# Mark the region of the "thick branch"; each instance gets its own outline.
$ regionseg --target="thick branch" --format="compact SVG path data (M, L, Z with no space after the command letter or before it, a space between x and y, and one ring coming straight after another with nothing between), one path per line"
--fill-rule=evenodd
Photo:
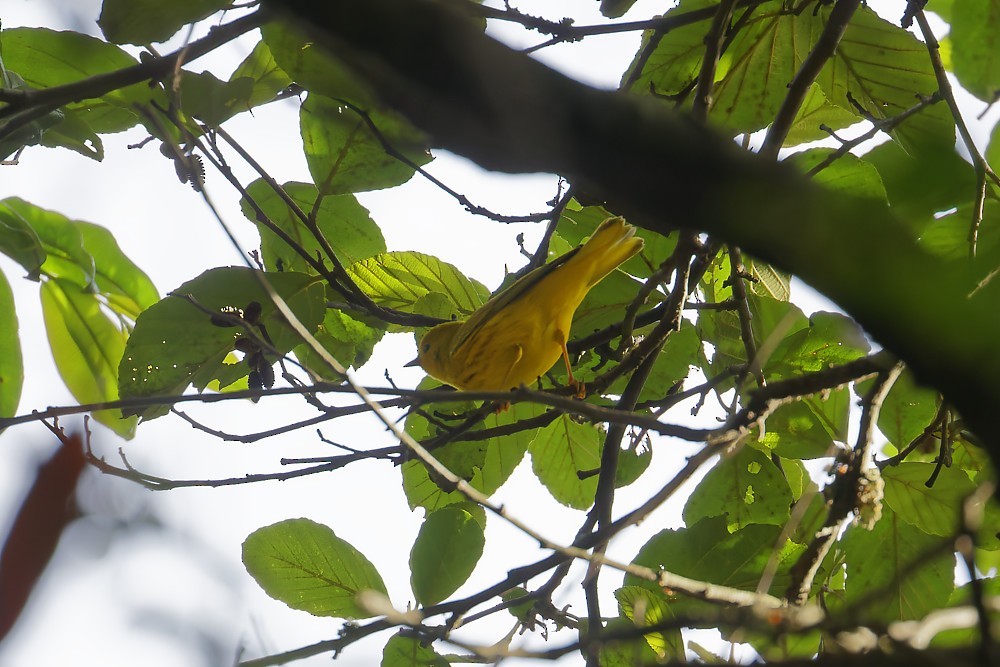
M829 192L812 184L790 167L753 157L698 123L644 100L589 88L493 41L463 15L430 0L378 0L317 4L300 0L287 0L279 5L299 17L322 44L372 82L384 99L429 133L434 142L495 170L561 173L642 227L667 233L663 203L670 202L670 228L684 227L708 232L802 278L843 307L884 345L900 355L923 380L939 387L986 442L995 460L1000 458L1000 422L994 418L1000 399L1000 358L993 352L1000 335L1000 286L989 286L968 297L972 287L968 267L935 258L918 247L911 235L884 207Z

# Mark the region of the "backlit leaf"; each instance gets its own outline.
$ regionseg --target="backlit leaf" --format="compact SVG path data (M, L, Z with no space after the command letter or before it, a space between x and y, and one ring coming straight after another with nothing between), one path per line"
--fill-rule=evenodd
M432 256L416 252L388 252L360 261L348 267L348 272L361 289L379 305L407 312L413 312L413 307L419 298L431 292L437 292L448 296L455 306L455 315L459 317L467 316L486 301L490 293L482 284L468 278L454 267Z
M343 194L387 188L406 182L414 174L414 168L387 152L386 148L361 115L337 101L312 93L301 107L300 123L305 155L314 182L322 194ZM383 139L412 163L418 165L426 164L430 159L425 137L396 113L368 110L368 116Z
M320 197L316 187L308 183L289 182L280 186L304 216L313 222L317 231L333 249L339 261L346 266L386 251L386 245L380 229L372 220L368 212L352 194L348 194ZM255 210L246 198L240 201L245 216L257 224L261 237L262 258L269 271L294 271L315 274L315 270L305 260L299 250L314 259L327 256L316 236L279 194L261 178L248 185L247 191L250 198L264 213L299 249L293 249L289 244L259 220Z
M726 518L730 533L750 524L764 524L783 525L787 522L792 498L788 484L781 472L768 457L759 451L749 447L743 447L736 453L723 459L713 467L687 500L683 513L685 524L692 525L706 517L722 516Z
M6 276L0 271L0 322L4 323L0 328L0 418L13 416L16 412L22 390L24 377L23 361L21 352L18 321L11 288Z
M542 483L557 501L574 509L585 510L593 504L598 478L597 474L591 474L581 479L578 473L585 472L594 473L600 467L601 433L592 426L575 422L568 415L563 415L539 431L529 448L532 458L532 469Z
M264 273L243 267L221 267L207 271L176 289L173 293L144 311L137 320L121 363L119 374L119 387L122 397L179 396L190 384L201 390L213 379L218 379L223 387L249 373L247 364L227 365L224 360L233 349L237 336L246 334L238 327L215 326L208 315L182 295L193 297L202 307L214 312L224 309L244 309L254 300L262 306L261 319L275 348L285 354L302 340L282 318L260 282L265 278L309 332L315 331L323 317L325 306L323 285L314 277L298 273ZM157 406L130 411L148 420L166 413L166 407ZM273 363L273 356L266 356Z
M60 278L49 278L41 286L42 310L49 342L57 368L66 385L76 400L83 404L118 400L118 367L126 344L127 334L107 316L94 293L80 288L76 283ZM123 418L117 410L102 410L93 412L94 418L123 437L132 438L137 421L133 418Z
M865 605L857 611L867 621L887 622L923 618L928 612L945 605L954 587L954 555L949 552L930 559L923 554L941 541L940 537L929 534L904 521L891 508L883 506L883 515L870 532L860 525L850 526L842 542L846 556L848 583L845 600L849 604L864 599Z

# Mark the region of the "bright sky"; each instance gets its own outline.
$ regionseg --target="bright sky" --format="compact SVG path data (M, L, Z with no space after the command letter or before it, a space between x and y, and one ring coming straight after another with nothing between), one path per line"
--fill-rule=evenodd
M326 524L372 560L385 579L397 608L411 602L405 562L423 514L407 511L396 470L384 463L363 463L343 472L279 483L153 493L88 470L81 497L91 517L70 527L24 618L0 651L0 665L99 664L105 667L230 664L241 645L248 657L290 649L335 636L340 623L291 610L262 594L240 564L240 543L255 528L300 515ZM162 294L213 266L241 263L199 195L176 180L173 167L154 147L126 149L144 136L136 131L105 138L107 159L99 164L63 150L27 149L17 167L1 167L0 198L17 195L40 206L111 228L125 252L150 275ZM541 230L534 225L501 225L470 216L445 194L418 177L400 188L359 197L381 227L391 250L418 250L439 256L494 289L501 280L506 262L514 269L522 264L514 237L523 231L530 242ZM169 478L218 478L279 470L278 458L330 454L310 429L250 445L223 443L193 430L174 416L140 425L137 437L128 444L96 426L94 447L114 461L122 446L131 464L144 471ZM510 214L541 211L555 192L555 178L546 175L508 176L484 173L463 159L441 153L427 169L477 203ZM75 403L56 375L44 336L36 285L21 279L23 269L1 256L0 267L13 284L28 372L19 412ZM225 125L278 180L309 180L298 135L296 104L289 102L258 108ZM540 57L595 85L614 86L639 42L637 33L593 38L544 51ZM26 488L30 470L53 450L52 436L40 425L26 425L3 434L4 466L0 467L0 534ZM496 499L554 540L568 543L584 515L556 504L523 465ZM46 26L95 32L99 0L5 0L2 26ZM267 399L258 404L194 406L184 409L207 424L246 434L288 422L291 415L312 416L293 399ZM522 565L542 555L528 539L491 516L483 565L459 594L490 584L505 576L505 565ZM401 368L415 353L411 335L388 336L359 375L364 382L383 386L386 368L399 385L414 385L423 373ZM662 484L690 450L663 439L656 445L653 471L617 496L617 511L630 510ZM207 190L247 250L257 246L256 232L239 211L237 194L216 174L208 173ZM361 448L391 444L373 418L364 416L331 424L323 435ZM675 503L614 543L609 555L627 561L652 532L680 524ZM553 0L543 4L548 18L572 15L582 24L601 22L596 2ZM251 48L257 36L192 64L194 71L214 68L224 78ZM373 665L388 635L384 633L348 648L337 665ZM570 577L555 602L578 601L578 578ZM641 0L625 19L651 16L659 3ZM484 625L483 642L495 640L505 629ZM613 585L605 585L604 611L614 611ZM504 38L527 45L537 40L514 32ZM606 570L603 582L616 585L621 576ZM67 430L79 430L81 419L66 419ZM328 655L295 664L328 664ZM253 178L246 169L239 172L245 183ZM576 664L570 655L558 664ZM505 555L522 554L512 564Z

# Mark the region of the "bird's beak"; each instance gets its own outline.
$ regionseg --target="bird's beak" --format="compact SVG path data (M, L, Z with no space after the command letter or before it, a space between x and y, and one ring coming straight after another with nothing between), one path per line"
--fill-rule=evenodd
M420 365L420 362L419 357L417 357L403 365L406 367L416 367Z

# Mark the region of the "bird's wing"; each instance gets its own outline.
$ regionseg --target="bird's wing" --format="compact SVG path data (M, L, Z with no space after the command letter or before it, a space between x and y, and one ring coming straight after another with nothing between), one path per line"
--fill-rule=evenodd
M549 263L535 269L519 279L507 288L497 293L471 315L464 323L452 342L452 353L456 352L466 343L488 322L503 310L521 298L541 281L550 276L553 271L563 265L580 250L582 246L578 246Z

